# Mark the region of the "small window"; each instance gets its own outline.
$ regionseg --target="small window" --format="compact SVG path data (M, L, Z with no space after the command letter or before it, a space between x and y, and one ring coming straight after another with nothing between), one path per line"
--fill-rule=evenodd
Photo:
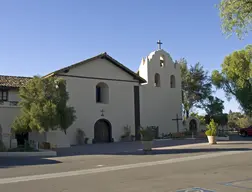
M8 91L6 90L0 90L0 101L8 101Z
M165 65L164 55L163 57L161 54L160 59L160 66L162 69Z
M160 75L157 73L156 72L154 79L154 86L156 87L160 87Z
M171 88L175 88L175 77L176 76L172 75L170 77L170 86Z
M109 101L109 88L107 84L105 83L101 83L103 82L99 83L96 86L96 102L99 103L103 103L107 104Z

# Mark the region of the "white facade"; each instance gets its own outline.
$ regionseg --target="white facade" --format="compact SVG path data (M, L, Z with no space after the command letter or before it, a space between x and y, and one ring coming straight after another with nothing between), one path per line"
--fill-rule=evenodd
M181 94L181 87L180 66L174 63L168 53L163 50L154 51L142 61L139 68L138 75L116 61L105 53L95 57L57 71L44 77L57 76L65 79L67 84L67 90L70 96L69 105L75 107L77 119L67 131L67 135L58 135L53 142L54 134L60 134L56 132L48 133L39 139L45 138L58 147L64 147L77 144L76 134L78 129L82 129L91 143L95 136L95 125L102 120L106 121L110 127L110 140L119 141L124 132L124 127L127 126L131 127L131 134L134 135L136 130L139 126L159 126L159 135L177 131L177 125L175 119L177 114L181 119L181 105L182 101ZM11 123L18 114L19 110L17 106L9 106L0 105L0 123L4 133L10 132ZM9 100L12 97L18 100L17 94L9 94ZM97 91L103 92L97 100ZM182 130L182 121L179 121L180 132ZM31 134L31 137L36 138L35 134ZM158 77L155 83L155 76Z
M174 63L168 53L161 49L160 50L153 52L148 56L144 60L143 58L139 70L139 75L146 79L147 83L142 84L140 89L141 123L142 126L158 126L160 136L162 133L166 134L170 133L177 132L177 121L171 119L176 119L177 114L179 118L181 118L182 110L181 78L180 70L180 66ZM183 130L182 122L180 119L179 124L179 131ZM155 75L156 77L156 83L155 80Z
M70 98L69 105L75 108L77 118L73 125L66 131L71 144L76 144L76 132L78 128L83 129L87 137L91 140L94 138L94 124L100 119L105 119L110 122L112 131L112 137L114 141L118 141L123 133L123 126L129 125L134 132L134 103L133 90L134 86L138 86L139 82L119 68L107 60L99 58L88 63L70 69L68 73L59 73L58 76L64 78L67 83L67 89ZM105 83L108 87L108 101L103 103L96 103L96 86L100 83Z
M20 110L17 104L20 100L20 99L18 96L18 89L10 89L8 92L8 101L0 101L0 127L1 125L0 132L0 137L3 141L6 147L9 147L10 145L11 131L11 126L13 121L19 113Z

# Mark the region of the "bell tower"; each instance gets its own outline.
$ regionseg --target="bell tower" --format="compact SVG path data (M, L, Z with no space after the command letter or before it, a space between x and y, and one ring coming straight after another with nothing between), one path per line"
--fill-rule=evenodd
M150 53L147 57L143 58L138 71L138 74L148 82L143 84L140 87L140 98L141 126L158 126L159 131L159 135L171 133L178 131L178 127L180 127L180 131L183 129L181 120L178 125L173 119L177 117L181 118L182 112L181 80L180 68L177 63L173 61L169 53L168 53L161 48L162 42L157 40L158 49Z

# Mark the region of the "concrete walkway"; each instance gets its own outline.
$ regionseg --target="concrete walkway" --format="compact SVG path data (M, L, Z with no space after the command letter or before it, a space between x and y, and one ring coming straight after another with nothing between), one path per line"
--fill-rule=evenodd
M112 154L70 156L61 157L45 158L40 160L31 158L26 158L12 159L14 164L10 164L10 159L0 159L0 162L7 164L0 169L0 191L17 191L21 192L30 191L42 192L46 191L63 192L77 191L75 192L90 191L127 192L136 192L140 191L157 192L185 192L185 189L200 188L207 189L206 192L243 192L252 191L251 163L252 153L252 141L238 141L220 142L216 145L209 145L206 143L193 143L185 145L171 145L176 143L169 141L170 146L162 146L162 144L155 144L156 148L148 155L138 154L134 155L118 155ZM135 146L137 143L127 143L127 145L121 143L107 144L107 146ZM16 165L21 162L27 163L24 165ZM182 140L179 144L186 143ZM90 145L92 148L98 146ZM193 191L201 191L199 189Z
M87 155L102 155L125 154L125 155L130 154L135 154L141 152L143 147L141 142L140 141L136 141L134 142L118 142L114 143L94 144L89 144L81 146L75 146L68 148L63 148L55 149L57 152L57 156L66 156ZM174 140L154 141L153 144L153 148L166 147L173 146L186 145L198 143L206 143L207 141L203 139L199 140L186 139L184 140Z

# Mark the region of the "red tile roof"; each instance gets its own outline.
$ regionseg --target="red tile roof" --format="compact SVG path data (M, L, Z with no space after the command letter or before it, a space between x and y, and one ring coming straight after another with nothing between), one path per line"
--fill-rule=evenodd
M22 86L32 78L33 77L28 77L14 76L10 76L0 75L0 87L7 87L14 88L18 88Z

